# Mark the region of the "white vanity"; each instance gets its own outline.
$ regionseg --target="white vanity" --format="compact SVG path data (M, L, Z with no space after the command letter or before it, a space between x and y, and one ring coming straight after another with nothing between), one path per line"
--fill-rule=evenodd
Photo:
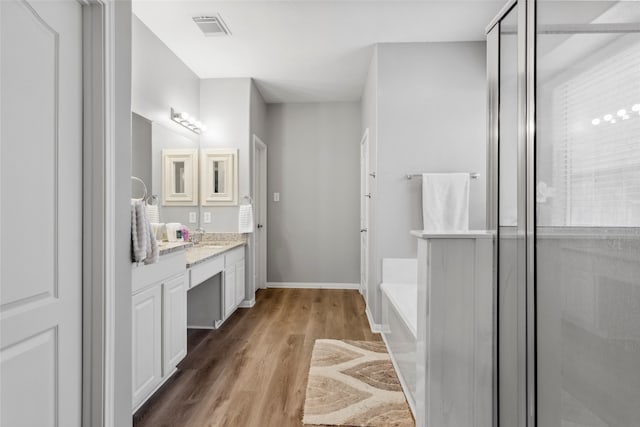
M245 300L245 241L238 240L230 242L205 242L195 246L189 243L162 244L159 262L150 265L132 264L132 374L133 412L137 411L160 386L176 372L178 363L187 355L187 327L213 329L219 327Z

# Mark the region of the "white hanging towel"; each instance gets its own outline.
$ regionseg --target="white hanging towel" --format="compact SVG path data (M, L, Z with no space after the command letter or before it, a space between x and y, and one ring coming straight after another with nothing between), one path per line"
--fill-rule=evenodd
M143 262L146 264L151 264L157 262L159 258L159 253L157 241L149 223L146 213L144 203L139 200L132 200L131 209L131 225L132 247L132 256L134 262Z
M440 173L422 174L422 198L424 231L466 231L469 227L469 193L470 177L468 173Z
M159 214L158 205L151 205L147 204L146 207L147 216L150 223L159 223Z
M244 205L240 205L239 210L239 233L251 233L254 231L253 210L251 203Z

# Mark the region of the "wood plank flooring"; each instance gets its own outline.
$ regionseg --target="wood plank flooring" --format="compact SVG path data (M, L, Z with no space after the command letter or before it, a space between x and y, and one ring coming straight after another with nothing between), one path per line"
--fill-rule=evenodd
M324 338L381 341L380 335L371 333L365 314L364 301L358 292L352 290L278 289L258 290L255 307L249 309L239 309L217 331L189 330L188 354L178 367L178 371L134 416L134 427L207 427L211 426L258 427L300 427L302 419L307 376L314 340Z

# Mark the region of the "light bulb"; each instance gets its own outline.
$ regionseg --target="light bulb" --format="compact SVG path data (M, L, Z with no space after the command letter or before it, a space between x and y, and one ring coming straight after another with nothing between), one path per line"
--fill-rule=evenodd
M610 123L613 124L617 123L616 122L615 118L614 120L613 118Z
M592 120L592 125L596 126L600 124L600 119L598 118L596 118Z
M628 115L626 115L622 117L623 120L627 120L631 117Z
M620 109L617 113L618 116L621 117L622 117L626 115L626 110L624 109Z
M611 114L607 114L603 117L604 119L604 120L608 122L608 121L612 121L613 117Z
M195 125L196 127L200 128L202 127L202 123L200 121L196 120Z
M187 121L188 119L189 121L189 117L188 113L184 112L180 113L180 119Z
M636 112L640 112L640 104L636 104L632 106L632 111Z
M195 125L196 121L197 120L193 117L189 117L188 121L190 125Z

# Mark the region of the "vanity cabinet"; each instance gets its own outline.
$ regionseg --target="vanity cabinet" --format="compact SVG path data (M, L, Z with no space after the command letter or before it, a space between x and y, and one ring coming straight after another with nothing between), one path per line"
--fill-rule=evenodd
M162 307L162 294L160 286L154 286L134 295L132 301L132 343L133 363L132 367L133 407L138 406L146 397L152 393L162 380L162 319L161 315Z
M163 283L163 335L163 375L167 375L171 374L178 364L186 355L187 333L187 302L185 278L183 274Z
M158 263L149 265L134 265L132 272L132 404L134 413L176 370L177 364L186 356L187 342L187 299L186 264L184 252L162 255Z
M244 299L245 295L245 275L244 246L230 251L225 256L224 292L224 311L226 319L232 313Z

